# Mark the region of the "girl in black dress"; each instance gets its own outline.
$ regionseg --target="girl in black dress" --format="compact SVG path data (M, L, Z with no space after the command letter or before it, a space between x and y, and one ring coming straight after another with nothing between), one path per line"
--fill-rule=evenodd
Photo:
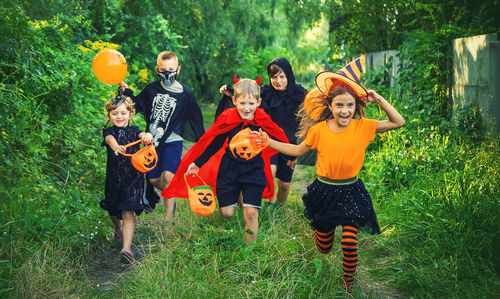
M142 200L142 196L144 181L144 175L133 167L131 161L130 157L123 156L124 153L132 154L138 151L140 147L139 144L126 148L125 145L142 138L143 143L151 143L153 136L149 133L141 132L137 126L129 126L130 119L134 116L135 112L134 104L130 98L124 96L111 99L105 104L105 111L107 118L105 126L110 122L113 126L103 129L102 133L104 138L103 145L107 150L107 158L105 192L105 199L100 202L100 206L108 212L114 225L115 240L124 243L120 254L122 263L128 263L134 259L131 247L134 230L134 212L138 215L143 211L144 207Z

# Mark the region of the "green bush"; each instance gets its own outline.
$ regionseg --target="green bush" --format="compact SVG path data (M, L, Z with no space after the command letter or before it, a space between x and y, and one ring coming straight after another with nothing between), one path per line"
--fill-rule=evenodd
M2 9L6 22L3 27L8 34L19 34L15 52L10 51L2 58L0 71L3 79L0 83L1 135L0 152L3 158L0 168L0 208L1 212L0 225L4 233L0 236L2 261L6 261L8 267L2 267L1 288L8 291L12 289L11 279L18 269L23 269L23 264L30 261L28 257L48 243L50 247L69 248L73 259L80 260L83 253L88 252L95 238L103 238L106 231L102 210L97 207L103 191L105 157L100 142L100 129L104 121L103 108L104 102L97 94L109 99L111 94L107 87L96 80L92 73L91 64L94 53L84 51L72 43L73 33L71 26L89 26L83 19L67 19L57 16L50 20L32 21L22 16L23 12L19 7L14 18L8 9Z
M405 103L405 108L409 115L416 118L421 118L431 124L440 125L443 119L449 120L451 115L451 108L448 102L448 90L449 64L451 59L451 55L449 47L452 39L460 37L463 33L461 29L450 25L451 26L444 26L440 29L434 32L430 32L422 30L415 30L406 34L403 42L398 49L400 62L398 67L399 71L395 86L399 90L395 95L399 96Z
M433 126L420 127L419 121L415 121L406 128L382 135L378 141L378 150L371 153L365 164L367 180L377 185L375 198L380 209L381 220L387 231L392 231L391 237L385 240L384 248L390 248L396 258L390 267L396 274L395 284L405 291L413 295L438 297L442 296L471 297L477 296L486 297L493 295L495 291L494 284L500 273L500 261L494 250L500 245L500 233L496 230L500 225L499 215L500 211L500 193L497 187L500 183L500 177L498 157L500 153L500 140L496 138L489 139L479 144L472 143L458 134Z

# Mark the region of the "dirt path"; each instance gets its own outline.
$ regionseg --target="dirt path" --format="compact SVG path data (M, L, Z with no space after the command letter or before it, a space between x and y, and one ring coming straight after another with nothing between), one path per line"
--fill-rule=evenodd
M120 244L115 243L103 254L95 257L95 263L87 271L88 276L96 290L105 297L107 293L112 296L118 288L121 278L127 275L132 266L130 265L122 265L120 262ZM145 219L137 217L133 248L134 254L139 253L141 256L150 252L154 249L154 245L158 238L155 232L162 228L161 216L156 219ZM378 278L369 276L368 271L364 271L361 263L358 273L358 288L361 289L361 297L366 298L405 298L405 296ZM302 166L298 166L295 171L292 186L291 193L300 196L306 192L306 188L310 184L311 168L308 169ZM369 246L370 242L364 244ZM159 213L158 210L153 213Z
M99 292L103 294L115 291L118 287L121 278L127 275L128 272L133 265L129 264L122 264L120 261L120 256L121 244L114 242L103 254L94 256L95 262L91 267L87 269L87 274L92 284L96 289ZM154 246L156 239L153 229L158 227L161 224L156 220L146 220L136 217L136 224L132 249L136 258L137 256L140 262L140 258L151 251Z

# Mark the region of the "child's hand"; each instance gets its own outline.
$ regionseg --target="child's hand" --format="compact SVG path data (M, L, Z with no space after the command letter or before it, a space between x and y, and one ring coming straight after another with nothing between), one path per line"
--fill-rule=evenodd
M383 100L385 99L373 90L367 90L367 94L368 94L367 98L366 98L368 102L374 102L378 104Z
M187 171L186 172L187 175L191 175L193 176L199 172L200 169L194 162L190 164Z
M297 160L288 160L286 164L289 168L293 170L294 169L297 162Z
M230 97L233 95L228 91L227 86L228 85L224 85L222 86L221 86L219 91L220 93L224 93L226 96Z
M121 154L124 155L122 154L126 153L126 147L122 145L119 145L117 149L115 149L115 155L119 156L117 155Z
M124 90L130 87L124 82L120 82L119 84L119 88L123 91L126 91Z
M142 139L142 142L146 144L150 144L151 143L153 139L153 135L151 133L147 132L148 133L144 133L141 139Z
M263 148L267 147L269 143L269 138L268 134L260 129L259 128L259 132L254 131L250 132L249 137L251 140L252 141L259 146L260 146Z

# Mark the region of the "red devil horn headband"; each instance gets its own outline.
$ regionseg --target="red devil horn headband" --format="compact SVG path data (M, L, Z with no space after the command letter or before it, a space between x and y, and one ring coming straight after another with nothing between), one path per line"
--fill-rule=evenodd
M257 80L256 81L256 82L259 86L262 80L261 76L258 76Z
M256 82L259 86L262 81L262 79L260 75L259 75L257 79L256 78ZM239 80L236 75L234 75L233 80L233 81L235 84L239 82Z

